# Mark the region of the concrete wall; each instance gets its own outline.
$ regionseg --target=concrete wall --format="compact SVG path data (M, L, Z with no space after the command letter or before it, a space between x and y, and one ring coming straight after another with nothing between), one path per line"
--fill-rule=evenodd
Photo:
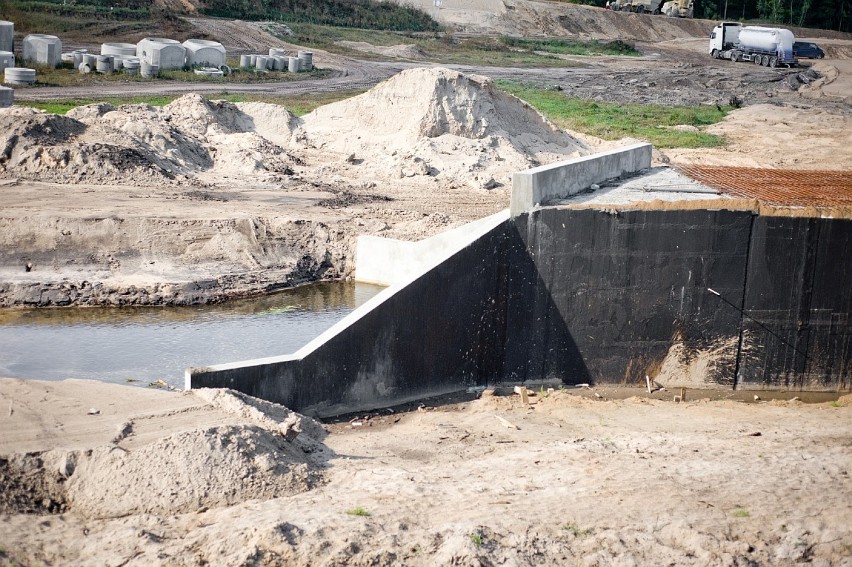
M394 285L407 281L442 259L450 256L474 240L483 230L488 231L508 219L508 210L455 228L427 239L413 242L370 236L360 236L357 241L355 279L359 281L384 285Z
M666 372L664 383L705 387L732 387L734 379L740 316L736 309L718 309L719 298L706 290L711 287L738 306L742 304L751 217L749 212L713 211L630 211L613 214L601 211L545 208L514 219L519 248L510 254L506 352L503 378L512 381L557 380L564 383L620 383L643 384L646 373L655 378ZM710 357L713 363L692 369L680 359Z
M564 199L587 189L593 184L599 184L607 180L628 175L651 167L652 145L645 143L641 143L600 153L542 166L513 174L512 192L510 210L513 217L551 200Z
M850 390L852 386L852 220L814 218L756 217L752 231L743 320L743 342L739 362L739 385L746 388L829 390Z
M322 416L390 405L411 399L497 382L542 382L644 385L646 374L668 386L849 391L852 361L852 220L758 216L750 211L702 210L582 210L534 205L650 165L650 146L642 144L593 157L517 175L520 196L513 195L511 219L508 211L418 244L366 239L359 243L358 278L396 283L294 355L187 370L187 387L227 387Z
M186 370L187 387L228 387L302 411L324 416L373 407L381 407L413 399L454 391L496 380L500 361L492 356L503 348L502 325L495 324L504 310L498 296L500 272L506 264L500 256L505 252L506 224L505 218L495 217L467 242L426 268L409 281L386 289L294 355Z

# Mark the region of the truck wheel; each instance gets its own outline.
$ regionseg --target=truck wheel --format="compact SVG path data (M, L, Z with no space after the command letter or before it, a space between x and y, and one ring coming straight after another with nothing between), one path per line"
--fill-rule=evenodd
M718 50L714 49L711 51L711 55L714 59L718 59L719 58L718 53L719 53Z
M769 61L769 66L772 68L776 68L777 66L777 57L771 57Z
M769 60L768 56L764 55L761 58L761 65L764 66L768 66L768 62Z
M760 65L761 58L760 55L752 55L752 62L756 65Z

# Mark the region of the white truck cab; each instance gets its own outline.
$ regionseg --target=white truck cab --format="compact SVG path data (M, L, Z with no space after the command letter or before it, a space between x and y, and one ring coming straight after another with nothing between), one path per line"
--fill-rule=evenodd
M715 26L710 36L709 48L708 53L716 57L718 53L732 48L738 43L740 30L742 29L742 25L736 22L723 22Z

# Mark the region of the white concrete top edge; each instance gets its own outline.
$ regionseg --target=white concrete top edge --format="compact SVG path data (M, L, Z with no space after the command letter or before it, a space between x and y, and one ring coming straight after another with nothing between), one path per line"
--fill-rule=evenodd
M649 168L651 164L652 145L647 143L639 143L538 167L514 173L510 209L512 217L518 216L541 203L555 199L563 199L603 181Z
M344 318L294 353L289 354L200 367L187 368L184 373L186 390L191 388L191 376L194 371L219 371L247 367L262 366L270 364L299 360L316 350L332 338L342 332L362 318L368 313L426 273L479 238L509 219L509 210L504 210L498 213L457 228L453 231L473 225L477 230L466 230L466 239L459 238L456 246L446 249L444 254L423 265L420 270L412 274L404 280L385 289L357 308Z

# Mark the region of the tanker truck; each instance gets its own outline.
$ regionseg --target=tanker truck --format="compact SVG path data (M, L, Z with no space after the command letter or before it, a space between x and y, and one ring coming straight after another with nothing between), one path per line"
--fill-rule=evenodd
M797 61L794 57L792 48L794 40L792 32L786 29L754 26L746 26L733 22L723 22L716 26L710 36L709 53L712 57L719 59L728 59L735 62L748 61L758 65L771 67L786 66L791 67L797 65Z

